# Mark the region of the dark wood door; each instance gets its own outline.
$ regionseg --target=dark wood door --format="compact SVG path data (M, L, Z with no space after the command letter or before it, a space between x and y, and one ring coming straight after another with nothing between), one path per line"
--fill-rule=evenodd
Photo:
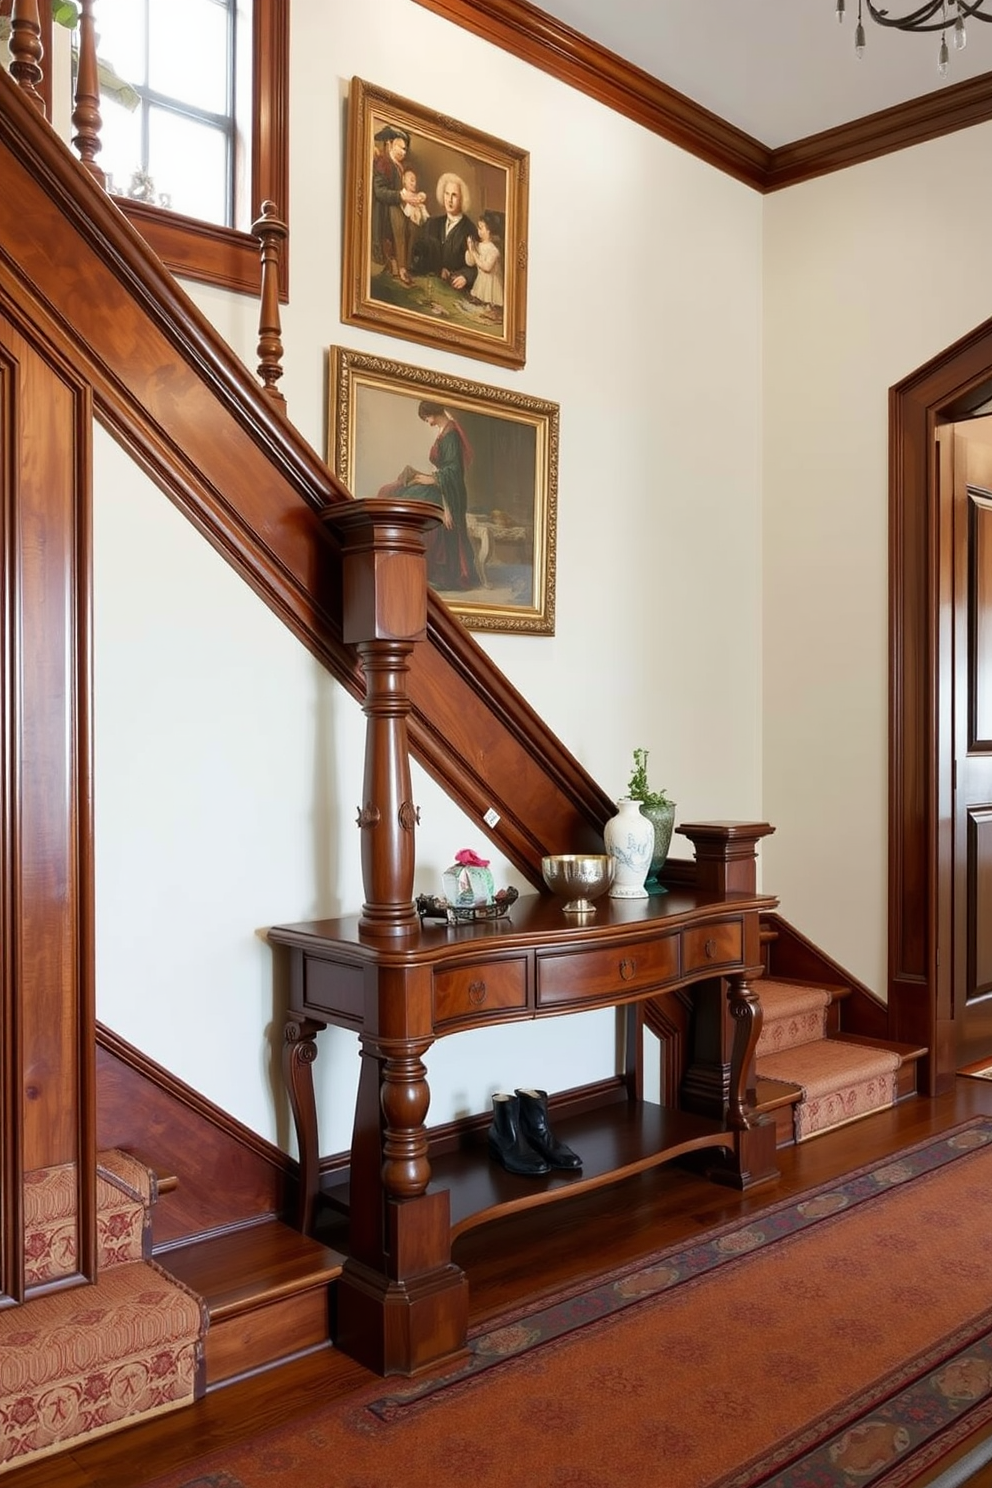
M953 469L954 593L954 775L953 810L954 994L959 1066L992 1056L992 417L955 425Z

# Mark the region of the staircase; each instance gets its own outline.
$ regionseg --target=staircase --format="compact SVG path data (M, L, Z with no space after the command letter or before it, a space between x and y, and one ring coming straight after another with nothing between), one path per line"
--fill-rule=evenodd
M756 985L762 1006L763 1024L756 1052L757 1107L776 1121L778 1146L802 1141L885 1108L918 1091L918 1068L928 1049L887 1038L885 1007L783 922L772 915L762 929L769 971Z
M209 1389L315 1349L330 1347L330 1292L345 1257L268 1216L220 1233L153 1250L152 1209L159 1195L182 1187L175 1178L160 1178L132 1154L113 1148L97 1155L97 1278L93 1286L79 1283L75 1165L67 1164L30 1173L25 1178L25 1272L28 1300L0 1311L0 1473L151 1416L189 1404Z
M208 1390L307 1352L331 1346L331 1295L345 1258L343 1254L300 1233L270 1216L260 1222L217 1235L193 1240L158 1254L171 1273L203 1297L210 1323L205 1343L205 1385Z
M200 1297L150 1259L150 1217L157 1190L153 1173L128 1154L114 1150L97 1155L97 1264L94 1284L81 1283L78 1267L79 1234L74 1163L29 1172L24 1183L25 1276L28 1300L0 1311L0 1471L192 1401L203 1391L203 1340L208 1320Z

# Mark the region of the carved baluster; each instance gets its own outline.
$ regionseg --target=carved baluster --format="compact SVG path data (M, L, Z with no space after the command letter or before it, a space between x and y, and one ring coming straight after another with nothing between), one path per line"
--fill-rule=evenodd
M102 187L106 184L105 173L95 159L101 148L100 132L102 121L99 105L99 85L93 0L80 0L79 43L75 104L72 115L73 134L72 142L84 166Z
M279 306L282 245L289 234L287 224L278 217L275 203L268 200L262 203L261 216L252 224L252 233L260 239L261 281L259 335L257 350L260 359L257 369L266 396L285 412L286 398L275 385L283 374L282 361L283 352Z
M37 0L13 0L9 48L11 56L10 74L39 110L44 113L45 105L38 86L42 82L43 74L40 63L43 56L39 9Z

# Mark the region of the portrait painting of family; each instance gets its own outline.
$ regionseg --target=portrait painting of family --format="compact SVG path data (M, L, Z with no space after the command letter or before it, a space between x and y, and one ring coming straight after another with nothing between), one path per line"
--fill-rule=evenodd
M355 497L404 498L436 505L439 519L426 535L428 582L469 628L553 634L558 438L558 407L542 400L331 347L329 441L329 462Z
M372 325L395 334L511 366L523 366L525 358L527 192L528 154L465 125L461 125L355 78L349 96L342 317L347 323Z

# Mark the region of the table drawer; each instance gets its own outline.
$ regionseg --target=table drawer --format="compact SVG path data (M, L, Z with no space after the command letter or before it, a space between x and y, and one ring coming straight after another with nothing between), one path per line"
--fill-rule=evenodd
M303 983L304 1009L333 1018L344 1026L361 1028L365 1011L365 975L363 966L335 963L304 956L303 963Z
M537 1004L539 1008L552 1006L621 1000L628 995L677 980L679 976L679 942L676 933L666 937L611 949L539 956L537 966Z
M740 964L743 953L743 931L741 919L728 920L685 930L682 937L683 953L683 968L686 975L708 968L718 969L731 964Z
M464 966L436 973L433 980L433 1018L436 1025L478 1017L484 1018L501 1011L524 1010L527 1005L527 965L525 957Z

